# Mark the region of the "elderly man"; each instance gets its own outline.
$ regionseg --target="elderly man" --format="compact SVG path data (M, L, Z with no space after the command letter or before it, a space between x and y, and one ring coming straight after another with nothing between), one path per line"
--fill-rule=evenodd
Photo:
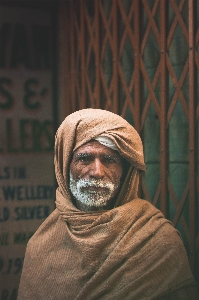
M190 270L185 250L180 237L169 221L164 218L163 214L147 201L139 199L137 195L139 179L139 173L145 170L142 144L139 136L135 129L122 118L110 112L96 109L85 109L74 113L68 116L57 131L55 145L55 168L58 185L56 197L56 209L45 221L28 243L20 285L18 299L31 300L69 300L102 299L106 300L137 299L198 299L196 284Z

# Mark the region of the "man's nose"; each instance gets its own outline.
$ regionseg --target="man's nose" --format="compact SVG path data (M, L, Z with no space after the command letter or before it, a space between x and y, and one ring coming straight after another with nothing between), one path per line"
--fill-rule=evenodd
M93 177L98 178L98 179L103 177L104 175L104 167L100 160L101 159L96 158L92 164L90 172L90 176Z

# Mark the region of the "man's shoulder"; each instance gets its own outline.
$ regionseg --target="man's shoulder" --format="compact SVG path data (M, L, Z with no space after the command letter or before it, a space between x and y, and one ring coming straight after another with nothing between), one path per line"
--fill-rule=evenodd
M40 226L34 234L30 239L27 245L27 251L35 255L47 245L52 243L49 242L56 236L56 232L60 231L59 230L60 223L62 223L58 221L62 218L61 217L59 212L56 208Z
M162 212L152 204L149 201L138 198L131 201L128 211L129 215L132 214L132 226L136 226L137 229L144 234L146 233L153 238L154 241L158 242L160 239L160 245L167 244L173 244L178 246L183 244L179 231L174 227L172 222L166 218Z

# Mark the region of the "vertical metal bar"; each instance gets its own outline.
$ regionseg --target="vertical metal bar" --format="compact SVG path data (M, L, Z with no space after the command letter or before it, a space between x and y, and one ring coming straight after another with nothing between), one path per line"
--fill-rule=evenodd
M140 135L141 132L141 93L141 89L140 60L140 54L141 50L140 43L141 38L140 35L140 18L141 14L140 7L140 1L138 0L134 0L134 4L135 8L134 13L134 34L135 38L134 59L134 74L135 78L134 87L134 105L135 113L133 117L135 130L136 129ZM138 194L141 198L142 184L143 178L141 176L141 178L138 189Z
M134 92L134 107L135 111L134 118L134 126L136 130L140 133L141 131L141 96L140 92L141 88L140 71L140 1L138 0L134 0L135 9L134 18L134 23L135 33L134 31L135 39L134 59L134 73L135 77Z
M167 52L166 43L166 4L167 0L161 0L160 5L161 5L160 12L160 38L161 60L161 68L160 72L161 80L161 84L160 115L160 175L161 191L160 196L161 194L161 199L160 208L164 215L167 216L167 133L166 135L167 129L167 107L166 103L167 97L166 90L166 50Z
M118 84L119 86L118 75L118 52L119 48L118 41L118 20L117 5L117 1L112 1L112 9L113 13L110 13L110 17L112 14L113 22L113 42L114 46L113 55L113 91L112 96L113 94L112 105L112 112L119 114L120 114L119 109L119 99L118 94L119 96L119 91Z
M80 26L79 45L79 49L81 59L80 66L81 70L79 71L81 72L80 77L81 83L80 81L81 89L81 95L79 101L79 109L87 108L86 107L86 77L85 79L86 73L86 63L85 44L85 37L86 39L85 31L84 12L86 4L84 1L85 0L79 0L80 2Z
M60 29L58 21L58 14L60 9L60 5L59 2L54 2L53 5L52 9L54 10L54 12L52 11L52 18L53 30L52 34L53 44L53 69L52 78L53 88L52 93L53 117L54 123L53 121L54 134L55 134L59 125L59 121L58 118L60 114L58 110L57 100L58 98L58 83L59 81L58 76L59 72L58 59L58 54L59 50L57 46L57 45L59 41L59 35L57 35L57 33ZM62 115L63 119L65 116L63 113Z
M194 0L188 0L188 9L189 31L189 154L189 165L190 169L189 180L189 192L190 200L189 198L190 216L190 258L189 256L190 263L193 273L196 273L196 268L195 264L196 254L195 247L196 249L196 214L195 216L196 200L196 157L195 153L196 149L195 138L195 131L196 125L195 108L194 85L195 84L194 79L194 63L195 59L194 54L195 50L194 35Z
M70 64L69 81L71 93L69 93L69 97L71 97L70 101L68 102L72 103L69 105L70 112L68 113L71 113L78 109L76 106L76 95L75 91L76 85L76 80L75 76L77 71L75 67L75 45L74 38L75 34L74 15L73 3L72 0L70 2L70 22L69 26L70 34L69 32L70 44Z
M95 106L96 108L100 108L101 99L100 94L100 54L101 50L100 41L100 35L99 12L99 0L96 0L94 3L95 7L95 11L94 16L95 20L94 27L94 31L95 33L93 38L95 39L94 41L94 45L93 45L95 53L95 83L94 92L95 102L94 100Z
M59 110L60 112L60 119L63 120L65 116L71 113L72 112L71 105L74 101L72 100L71 102L72 96L74 82L73 84L71 76L72 63L71 65L68 59L69 55L73 54L72 48L73 42L70 37L73 37L72 13L72 7L70 7L70 18L68 18L67 11L69 9L70 3L68 2L63 1L59 1L59 28L60 56L61 60L60 71L60 89L59 93L62 100L61 102L61 106ZM70 39L70 43L67 43L66 38L64 38L68 35ZM71 56L71 64L73 60ZM71 98L70 101L69 100L68 102L69 98ZM67 35L66 33L67 30Z

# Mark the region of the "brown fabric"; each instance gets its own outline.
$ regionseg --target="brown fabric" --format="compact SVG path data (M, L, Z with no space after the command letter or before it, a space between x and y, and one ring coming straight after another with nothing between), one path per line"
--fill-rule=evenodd
M182 287L181 287L168 295L164 295L163 297L158 298L158 300L179 300L190 299L188 300L195 299L199 299L199 295L197 290L195 286L196 285L190 285L192 284L186 285L186 284Z
M67 117L60 127L56 135L55 152L55 166L57 179L59 186L56 197L56 209L42 225L28 243L19 290L18 300L45 300L49 299L64 300L102 299L106 300L117 299L174 299L172 295L182 295L180 291L185 290L193 295L192 300L198 299L195 282L191 273L184 247L178 233L169 222L163 217L162 213L146 201L137 198L137 191L139 174L138 169L145 170L141 141L135 130L125 121L120 117L105 111L88 109L77 112ZM80 211L72 204L71 197L68 187L68 169L72 151L97 135L104 133L114 140L121 153L132 165L117 200L114 208L108 211L86 212ZM188 299L186 295L178 299Z

